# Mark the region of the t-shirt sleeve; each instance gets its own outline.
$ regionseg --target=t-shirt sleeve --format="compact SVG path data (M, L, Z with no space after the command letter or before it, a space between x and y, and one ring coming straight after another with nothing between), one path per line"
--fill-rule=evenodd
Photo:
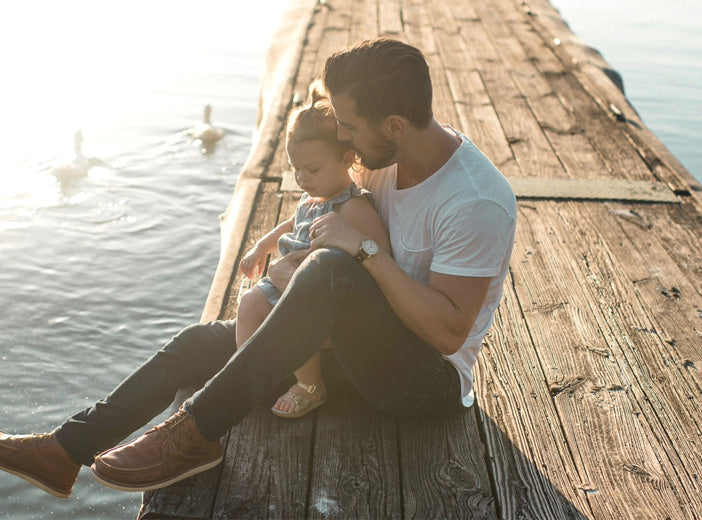
M513 239L515 220L500 205L490 201L483 200L466 204L451 210L451 214L440 220L439 228L434 241L434 253L430 270L437 273L460 276L483 277L492 277L500 273L507 255L509 243Z

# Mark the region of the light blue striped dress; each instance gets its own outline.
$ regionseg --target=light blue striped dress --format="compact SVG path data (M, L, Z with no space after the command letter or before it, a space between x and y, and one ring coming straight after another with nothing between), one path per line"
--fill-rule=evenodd
M309 230L312 223L317 218L332 211L335 205L347 201L353 196L359 197L369 194L368 190L359 187L352 181L343 192L335 198L325 201L310 197L307 193L303 193L296 209L294 227L292 232L282 235L278 241L278 249L282 257L293 251L310 248ZM282 293L273 285L268 277L263 277L255 286L261 289L270 303L275 306Z

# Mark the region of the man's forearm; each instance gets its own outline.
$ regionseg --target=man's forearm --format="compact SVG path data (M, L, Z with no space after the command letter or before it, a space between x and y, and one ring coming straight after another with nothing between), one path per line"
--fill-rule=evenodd
M407 327L443 354L448 355L455 353L463 344L477 316L467 316L458 309L447 295L436 289L413 280L398 266L390 256L382 252L364 261L364 265L377 282L394 311Z

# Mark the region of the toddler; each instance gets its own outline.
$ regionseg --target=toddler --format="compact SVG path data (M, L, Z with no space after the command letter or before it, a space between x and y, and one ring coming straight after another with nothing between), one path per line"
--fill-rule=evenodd
M310 247L309 228L315 219L333 210L389 253L389 240L380 218L367 197L368 192L355 185L349 175L349 169L355 161L355 154L348 143L337 139L337 123L329 100L323 93L318 81L310 88L311 102L293 113L288 122L286 136L286 150L297 184L304 191L294 215L261 238L240 262L240 269L249 279L262 272L268 255L278 249L282 256L294 251L305 250ZM272 412L280 417L291 418L301 417L323 404L328 397L322 376L319 351L312 358L295 372L297 382L273 405ZM242 295L238 310L236 331L237 347L241 346L261 325L281 296L280 290L266 277Z

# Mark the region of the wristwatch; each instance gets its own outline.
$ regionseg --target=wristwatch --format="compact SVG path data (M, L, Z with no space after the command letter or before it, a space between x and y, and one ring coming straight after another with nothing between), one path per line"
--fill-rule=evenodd
M379 249L377 243L370 239L364 239L355 257L358 262L362 262L369 257L373 256L377 253Z

